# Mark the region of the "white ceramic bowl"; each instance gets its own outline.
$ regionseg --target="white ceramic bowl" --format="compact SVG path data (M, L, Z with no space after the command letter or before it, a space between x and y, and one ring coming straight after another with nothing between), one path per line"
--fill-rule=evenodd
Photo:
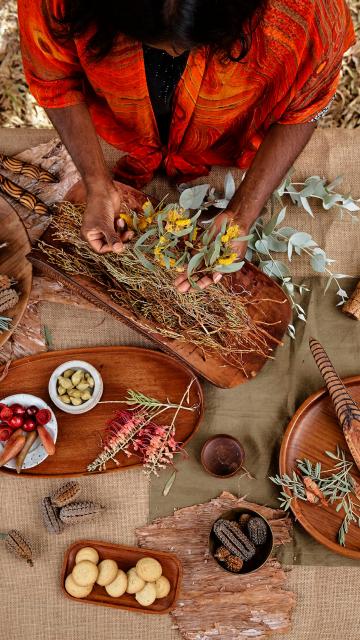
M49 381L48 388L49 394L52 401L59 409L69 414L78 415L89 411L95 407L100 400L103 392L103 382L100 373L89 363L79 360L65 362L56 368L52 374ZM68 405L59 400L57 392L57 380L59 376L68 369L81 369L90 374L93 378L95 383L92 396L89 400L78 406Z
M3 403L7 405L18 403L22 405L26 408L33 405L37 406L40 409L49 409L51 413L51 419L45 426L55 443L57 439L58 427L56 418L51 408L47 403L40 398L30 394L13 394L15 395L8 396L0 400ZM37 437L25 459L22 469L29 469L35 467L46 459L48 455L39 437ZM15 458L6 463L4 466L9 469L15 469L16 465ZM0 453L2 452L3 446L7 443L0 443Z

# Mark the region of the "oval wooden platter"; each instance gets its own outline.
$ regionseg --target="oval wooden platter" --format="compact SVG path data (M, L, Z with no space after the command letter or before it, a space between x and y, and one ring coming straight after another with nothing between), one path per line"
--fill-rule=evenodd
M7 246L0 249L0 274L8 275L12 279L16 281L15 287L19 295L19 301L14 307L0 314L12 318L11 329L0 334L0 349L10 337L23 316L29 299L32 283L32 266L26 257L29 253L31 249L29 238L25 228L20 218L14 208L10 206L4 198L0 197L0 245L5 242Z
M58 436L55 455L47 458L43 463L18 475L11 470L0 468L1 473L11 474L15 477L67 477L88 475L87 465L95 459L101 450L101 441L106 423L114 414L117 409L127 407L123 404L101 403L87 413L76 415L68 414L56 408L51 401L48 392L48 381L54 369L69 360L80 359L89 362L99 371L103 379L104 387L102 401L123 400L130 388L165 402L169 398L171 402L178 403L194 375L188 368L166 354L146 349L131 347L97 347L50 352L17 360L11 366L7 376L0 385L1 398L16 393L30 393L42 398L52 407L58 422ZM190 405L198 405L195 411L179 411L175 439L186 444L199 426L203 413L203 396L200 384L196 377L190 391ZM107 466L107 470L103 473L126 469L139 464L137 456L128 457L122 454L118 456L119 466L111 462ZM173 416L173 412L164 412L159 423L164 424Z
M325 451L336 452L337 445L347 454L347 458L350 462L352 458L347 445L342 430L337 421L331 400L326 389L322 389L309 397L298 409L287 428L282 443L280 453L280 474L286 473L290 475L296 468L296 459L308 458L312 462L321 462L323 470L332 468L334 462L326 455ZM296 518L310 535L316 540L331 550L348 558L360 559L360 528L352 523L346 536L346 548L337 543L337 535L345 513L341 510L338 514L334 505L323 506L319 504L313 505L301 500L293 500L291 508ZM343 380L353 398L360 404L360 375ZM355 464L350 474L360 483L360 473Z
M73 601L116 608L122 610L151 614L166 614L174 607L180 591L182 572L182 564L176 555L166 552L136 547L131 547L104 542L89 540L79 540L70 546L65 553L61 577L61 584L64 594ZM79 599L72 597L65 589L65 579L71 573L75 563L76 554L81 548L88 546L95 548L98 552L100 560L107 559L112 559L116 561L119 568L126 572L131 568L135 566L138 560L144 557L152 557L159 561L163 569L163 575L168 578L172 589L165 598L158 599L148 607L141 606L136 600L134 595L126 594L117 598L109 596L103 586L95 585L90 595L85 598Z

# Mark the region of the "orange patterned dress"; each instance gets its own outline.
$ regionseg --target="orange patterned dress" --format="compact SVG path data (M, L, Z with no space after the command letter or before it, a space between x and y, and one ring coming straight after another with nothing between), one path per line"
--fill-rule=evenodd
M139 187L149 181L160 165L178 182L207 174L211 165L237 166L244 169L249 166L271 123L293 124L310 122L325 110L336 90L343 53L354 43L354 30L345 0L268 0L262 19L254 32L250 51L241 62L224 62L205 47L190 52L186 67L174 94L173 112L168 143L165 148L161 143L148 91L141 43L120 35L111 52L101 62L90 62L85 52L89 34L62 44L55 40L47 28L42 9L42 0L18 0L22 52L26 77L31 91L40 105L46 108L66 107L82 102L87 102L98 135L126 153L115 169L116 176ZM61 16L63 0L47 0L54 15Z

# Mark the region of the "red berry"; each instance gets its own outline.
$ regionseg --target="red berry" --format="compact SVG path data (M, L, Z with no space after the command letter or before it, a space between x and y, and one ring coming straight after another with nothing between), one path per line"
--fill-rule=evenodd
M38 408L36 406L32 405L33 406L29 406L26 410L26 415L29 416L35 416L37 414L38 410Z
M14 430L22 427L24 422L24 420L23 416L19 415L14 415L8 420L8 424L11 429L15 429Z
M10 405L10 407L12 410L14 415L24 415L26 410L21 404L17 403Z
M3 427L1 428L0 429L0 441L3 442L7 441L11 434L12 434L12 430L8 427Z
M33 417L29 417L25 419L25 420L22 427L26 432L33 431L36 427L36 422L34 418Z
M7 421L13 416L13 412L11 408L7 406L3 406L1 409L0 414L0 418L5 421Z
M50 410L45 408L46 409L41 409L37 412L36 417L36 421L38 424L43 426L47 424L51 419L51 414Z

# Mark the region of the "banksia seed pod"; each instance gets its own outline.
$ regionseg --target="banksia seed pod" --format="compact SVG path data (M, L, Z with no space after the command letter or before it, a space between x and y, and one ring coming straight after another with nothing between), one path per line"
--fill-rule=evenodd
M81 489L79 483L75 481L70 481L62 485L56 490L51 494L50 499L53 506L60 508L67 505L74 500L79 493Z
M1 292L10 288L12 283L9 277L8 276L4 274L0 274L0 292Z
M267 527L263 519L259 517L252 517L249 521L247 527L249 537L252 542L256 545L260 545L265 543L267 538Z
M251 515L247 513L242 513L239 519L239 523L241 527L242 530L246 532L247 530L247 525L251 517Z
M15 306L17 303L19 299L19 297L17 293L14 289L7 289L0 292L0 313Z
M60 513L60 517L63 523L68 524L72 524L92 519L98 515L104 508L99 504L88 501L82 502L75 502L65 506L61 508Z
M50 497L46 497L42 500L41 507L41 511L44 524L49 533L59 534L63 531L64 527L63 523L59 517L59 509L52 504Z
M18 530L13 529L8 532L4 539L6 549L11 553L24 560L31 566L33 566L32 551L30 544L23 536Z
M239 524L233 521L228 521L220 518L214 525L214 533L220 541L232 554L237 556L246 561L251 559L255 553L255 546L247 537L243 532Z
M241 570L243 566L243 561L240 557L233 555L230 554L226 559L224 564L227 569L235 573L239 573Z
M223 562L231 555L229 550L225 547L223 546L219 546L214 555L215 558L221 562Z

